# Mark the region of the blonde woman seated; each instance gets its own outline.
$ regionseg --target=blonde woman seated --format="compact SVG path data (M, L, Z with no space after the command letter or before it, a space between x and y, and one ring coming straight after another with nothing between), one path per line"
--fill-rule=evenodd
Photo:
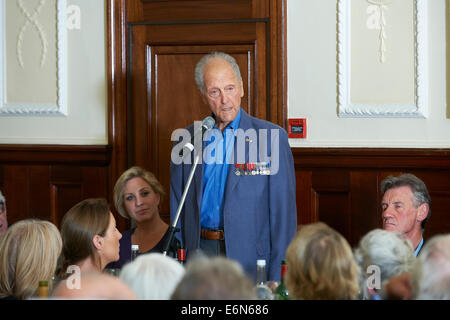
M185 271L183 266L175 260L160 253L151 253L142 255L130 263L126 264L120 273L120 279L126 283L136 294L139 300L169 300L175 288L180 280L183 276Z
M56 226L50 222L33 219L27 219L16 222L7 229L5 233L0 239L0 299L26 299L37 295L39 281L48 281L50 291L52 288L52 279L57 265L57 261L61 251L62 243L60 234Z
M115 206L119 214L127 219L132 219L135 223L135 227L128 230L123 233L123 237L120 242L120 260L107 266L107 268L122 268L125 264L131 260L131 245L139 245L139 250L138 255L144 253L157 252L162 253L169 237L169 226L161 217L159 211L165 193L161 184L151 172L139 167L132 167L123 173L116 182L114 189L114 198ZM178 243L177 239L173 236L173 240L168 252L171 256L175 256Z
M122 236L116 227L116 222L107 202L103 199L87 199L80 202L73 207L64 215L61 226L61 234L63 242L62 257L62 261L61 265L58 269L58 277L61 279L67 278L75 269L67 267L71 266L78 266L80 272L93 271L102 271L108 263L115 261L119 259L119 241Z
M351 248L347 241L336 231L323 223L320 222L302 226L292 241L287 250L286 257L288 268L286 279L286 285L289 291L290 296L294 299L325 299L330 300L355 299L359 291L358 282L358 268L354 260Z

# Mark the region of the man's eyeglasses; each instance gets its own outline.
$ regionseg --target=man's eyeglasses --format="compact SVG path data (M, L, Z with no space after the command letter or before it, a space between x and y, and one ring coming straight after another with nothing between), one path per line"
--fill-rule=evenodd
M0 203L0 211L2 214L5 210L5 204L2 200Z

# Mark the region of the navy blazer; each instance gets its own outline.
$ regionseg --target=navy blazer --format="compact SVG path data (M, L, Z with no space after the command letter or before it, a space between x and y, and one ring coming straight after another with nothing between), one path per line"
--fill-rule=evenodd
M235 164L230 164L224 196L224 206L223 210L226 253L227 257L238 261L249 277L256 278L256 259L266 259L267 280L279 280L281 276L281 262L285 257L286 250L296 232L297 226L296 197L296 185L293 158L286 131L273 123L249 116L242 108L239 128L244 130L255 129L258 137L245 139L245 163L254 163L255 159L249 159L249 150L258 150L257 163L261 162L260 151L272 157L272 164L277 151L277 145L279 150L278 173L269 175L237 175ZM188 260L190 253L199 248L200 234L200 219L202 191L203 166L201 162L196 168L193 179L177 224L181 231L175 235L185 245ZM192 166L194 152L192 152L190 164L176 164L171 160L170 208L171 212L171 221L173 221L187 180ZM261 141L266 139L258 139L260 129L266 129L267 135L267 150L261 150ZM234 146L234 158L236 163L238 143L237 139ZM193 125L187 128L192 135ZM278 136L279 144L275 145ZM276 170L275 165L272 170Z

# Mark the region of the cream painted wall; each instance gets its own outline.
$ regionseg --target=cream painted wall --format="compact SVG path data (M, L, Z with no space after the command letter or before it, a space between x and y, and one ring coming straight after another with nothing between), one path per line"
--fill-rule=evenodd
M428 1L429 43L429 115L427 119L395 119L389 118L375 119L341 118L337 117L337 93L336 34L337 0L287 0L288 114L289 118L307 118L308 125L307 139L290 139L291 147L405 147L450 148L450 119L446 119L445 30L445 0ZM0 117L0 143L25 144L107 144L107 97L105 0L67 0L68 4L78 5L81 9L81 30L68 30L68 116L28 116L20 117L4 116Z
M81 13L81 20L80 29L67 30L68 67L67 71L68 116L0 116L0 143L15 144L61 144L100 145L108 143L107 109L106 32L106 0L67 0L67 5L74 5L79 6ZM28 6L31 2L25 2Z
M445 0L436 0L428 1L429 81L429 114L427 119L399 118L338 118L337 113L337 53L336 49L337 35L337 0L287 0L287 56L288 78L288 118L307 118L307 139L290 139L291 147L392 147L423 148L450 148L450 120L446 115L446 50L445 21L446 11Z

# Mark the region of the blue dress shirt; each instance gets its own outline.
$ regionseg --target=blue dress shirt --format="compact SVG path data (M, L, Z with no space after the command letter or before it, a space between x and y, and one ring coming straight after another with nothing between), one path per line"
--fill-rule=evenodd
M205 135L205 146L203 158L204 163L203 180L203 192L200 219L201 228L214 229L223 229L223 198L226 185L229 166L231 157L240 120L241 110L240 110L235 118L225 129L223 133L216 126Z
M422 237L421 241L416 249L414 253L414 254L416 258L421 249L423 245L424 240L423 239Z

